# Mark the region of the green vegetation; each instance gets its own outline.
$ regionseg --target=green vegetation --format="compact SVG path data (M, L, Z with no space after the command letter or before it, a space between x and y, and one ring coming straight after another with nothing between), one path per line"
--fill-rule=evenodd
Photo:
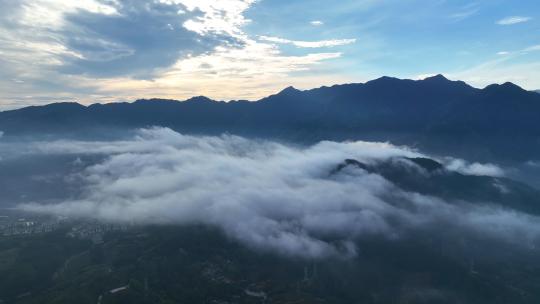
M520 253L518 259L509 252L497 259L493 253L488 261L473 253L481 247L461 243L449 244L430 239L401 240L364 239L358 243L359 255L351 259L302 260L283 257L253 251L229 240L217 231L202 227L141 227L123 232L112 232L105 235L104 242L97 245L65 236L65 231L23 238L0 238L0 299L7 303L78 303L82 304L139 303L362 303L536 303L540 298L540 264L535 257Z

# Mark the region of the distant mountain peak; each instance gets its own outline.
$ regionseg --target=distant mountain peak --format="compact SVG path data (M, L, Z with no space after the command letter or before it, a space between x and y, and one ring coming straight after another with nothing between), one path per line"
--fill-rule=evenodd
M407 87L424 86L431 87L431 89L437 90L441 93L446 92L446 93L454 91L455 92L462 92L465 90L472 90L473 88L464 82L460 81L456 81L450 80L441 74L439 74L419 80L403 79L385 76L379 78L371 81L367 81L366 85L382 90L391 89L396 86L409 86Z
M157 98L153 98L149 99L139 99L134 102L136 104L147 104L167 102L176 102L176 100L165 99Z
M288 86L288 87L282 90L279 94L283 94L296 93L301 91L292 86Z
M519 86L511 82L506 82L501 85L501 86L505 88L521 89L519 90L523 89Z
M487 86L484 90L488 91L499 92L525 92L525 90L519 86L511 82L506 82L502 84L494 84Z
M404 80L397 78L387 76L383 76L381 77L367 82L364 84L368 87L383 88L388 88L393 85L398 84L403 82Z
M185 101L186 102L215 102L215 101L205 96L196 96L191 98L190 98Z
M392 81L396 81L403 80L398 78L387 76L383 76L378 78L367 82L368 83L378 83Z
M81 104L77 102L56 102L58 103L53 103L45 105L46 108L51 109L60 110L58 109L67 110L79 109L83 109L87 106ZM33 106L36 107L40 107L38 106Z
M443 75L441 74L437 74L437 75L425 78L423 81L428 81L433 82L435 81L440 82L444 81L445 82L451 81Z

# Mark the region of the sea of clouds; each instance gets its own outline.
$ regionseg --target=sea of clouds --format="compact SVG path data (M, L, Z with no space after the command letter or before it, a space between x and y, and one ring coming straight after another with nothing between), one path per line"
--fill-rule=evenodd
M79 218L87 218L105 221L141 224L207 225L221 230L230 237L249 247L290 256L313 258L333 256L348 257L356 255L358 250L355 240L368 236L395 239L412 230L430 231L436 234L441 228L531 246L539 243L540 235L540 218L530 215L486 204L464 204L404 191L381 176L356 168L348 168L332 175L333 170L346 159L354 159L369 164L397 157L424 157L420 152L386 143L354 142L323 142L307 147L226 135L213 137L183 135L166 128L140 129L133 138L117 141L79 141L65 140L33 144L34 153L50 154L103 155L99 162L83 166L77 177L85 187L79 197L54 204L29 203L18 206L21 210ZM494 165L468 164L462 161L445 159L448 169L475 174L502 175L503 171ZM81 159L77 158L77 165L81 165Z

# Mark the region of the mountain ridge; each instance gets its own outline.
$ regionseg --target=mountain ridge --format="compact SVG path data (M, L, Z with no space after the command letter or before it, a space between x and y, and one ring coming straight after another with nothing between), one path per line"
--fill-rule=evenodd
M472 87L464 82L448 80L441 74L421 80L414 80L383 77L363 83L344 84L305 90L289 87L273 95L254 101L216 101L203 96L193 97L183 101L168 99L141 99L131 102L84 105L71 102L28 107L16 110L0 112L0 129L6 137L22 135L53 135L57 136L89 134L100 136L112 129L128 129L156 126L166 127L185 133L213 135L227 133L243 136L278 139L297 142L310 143L322 140L357 140L384 141L416 147L437 153L449 151L474 159L532 159L540 154L540 123L536 117L540 110L540 95L523 89L512 83L494 84L481 89Z
M383 81L403 81L419 83L440 83L444 82L462 85L477 90L484 90L491 88L503 86L510 86L518 88L524 92L528 92L528 91L511 82L506 82L502 84L491 84L483 88L477 88L472 86L461 80L451 80L440 74L439 74L421 79L412 79L384 76L362 83L350 83L336 84L329 86L322 86L309 89L298 89L293 86L289 86L274 94L255 100L239 100L235 99L226 101L214 99L203 95L195 96L183 100L179 99L157 98L145 98L137 99L131 102L92 103L87 105L76 101L64 101L51 103L40 105L31 105L15 109L0 111L0 113L17 111L28 108L45 107L54 105L73 104L77 104L86 107L90 107L96 105L121 104L131 104L143 101L162 101L181 102L204 101L211 101L220 103L251 102L249 103L259 102L273 96L293 92L297 93L302 92L308 92L320 90L347 87L368 85ZM532 92L540 93L540 90L533 90Z

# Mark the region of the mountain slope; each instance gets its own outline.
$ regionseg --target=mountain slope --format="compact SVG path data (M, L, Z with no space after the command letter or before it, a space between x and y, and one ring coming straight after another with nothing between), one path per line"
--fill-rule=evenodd
M239 101L219 102L203 97L196 97L183 102L157 99L141 100L131 103L95 104L87 107L74 103L61 103L38 107L32 107L0 113L0 128L7 136L24 134L28 135L47 134L80 136L89 132L116 129L135 128L156 125L168 127L181 132L210 134L231 133L247 136L268 137L294 141L311 142L326 139L338 140L353 139L387 141L415 146L438 153L451 149L459 155L471 158L515 160L529 159L540 153L540 123L536 116L540 111L540 95L522 89L514 84L492 85L482 89L476 89L460 81L451 81L440 75L417 81L384 77L362 84L347 84L302 91L291 87L256 102Z
M440 163L428 158L394 158L373 164L365 164L353 159L347 159L332 171L331 176L352 170L360 169L370 173L379 175L390 181L403 190L441 198L457 203L466 201L476 204L488 204L536 215L540 215L540 191L525 184L504 177L479 176L464 174L448 170Z

